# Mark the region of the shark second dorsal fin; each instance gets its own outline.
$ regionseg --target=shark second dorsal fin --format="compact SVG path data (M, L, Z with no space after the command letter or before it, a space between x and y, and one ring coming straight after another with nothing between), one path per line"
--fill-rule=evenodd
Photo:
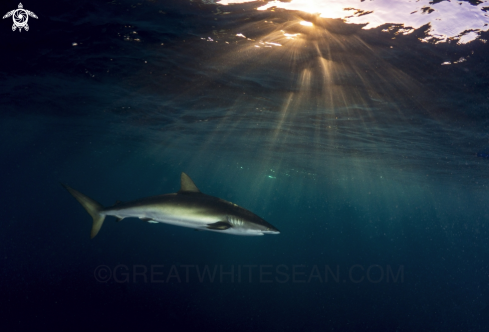
M183 172L181 174L181 187L179 193L200 193L199 189L196 186L189 176Z

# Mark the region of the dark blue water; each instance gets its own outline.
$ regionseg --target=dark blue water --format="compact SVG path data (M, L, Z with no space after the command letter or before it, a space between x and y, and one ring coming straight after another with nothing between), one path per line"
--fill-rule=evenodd
M489 216L488 199L489 93L489 32L477 30L478 38L468 43L421 41L431 34L426 25L405 36L385 25L370 29L336 19L315 18L310 14L282 9L256 10L263 2L224 6L196 1L125 1L103 2L90 0L22 3L39 17L29 19L29 31L13 32L11 17L0 21L0 95L1 245L0 326L6 331L46 328L55 330L90 329L120 329L272 331L484 331L489 328ZM90 241L91 218L58 183L65 182L106 206L143 197L178 191L180 172L188 173L202 192L227 199L256 213L282 231L280 235L240 237L127 219L117 223L108 217L97 237ZM0 4L2 14L17 8L18 2L7 0ZM487 2L470 2L471 7L487 8ZM302 20L314 21L314 28L297 24Z

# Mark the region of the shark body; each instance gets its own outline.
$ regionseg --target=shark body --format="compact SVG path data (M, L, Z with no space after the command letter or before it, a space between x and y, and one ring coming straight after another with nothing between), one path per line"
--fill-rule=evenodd
M213 231L228 234L254 236L268 234L280 234L279 230L255 214L237 205L219 198L207 195L200 192L188 175L182 172L181 177L181 187L180 192L149 197L125 203L119 202L113 206L105 208L100 204L69 186L62 184L87 211L93 219L91 238L95 237L98 233L106 216L115 216L118 222L125 218L135 217L151 223L164 223L201 230Z

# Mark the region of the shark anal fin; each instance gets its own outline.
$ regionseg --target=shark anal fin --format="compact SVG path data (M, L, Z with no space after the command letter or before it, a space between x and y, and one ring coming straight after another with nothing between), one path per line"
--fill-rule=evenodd
M149 223L158 223L158 222L151 218L139 218L140 220L145 221Z
M207 227L208 229L217 230L224 230L228 229L233 226L227 221L218 221L220 222L211 223L213 224L208 224Z
M125 218L122 217L117 217L116 215L116 222L119 222Z

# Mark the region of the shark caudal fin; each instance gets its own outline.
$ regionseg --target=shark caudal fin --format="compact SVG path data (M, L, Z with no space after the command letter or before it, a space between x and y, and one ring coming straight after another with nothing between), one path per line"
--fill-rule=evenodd
M91 238L93 239L98 233L105 219L105 215L100 214L100 212L103 208L103 206L97 202L88 197L74 189L64 184L61 185L81 204L90 215L93 219L93 223L91 231Z

